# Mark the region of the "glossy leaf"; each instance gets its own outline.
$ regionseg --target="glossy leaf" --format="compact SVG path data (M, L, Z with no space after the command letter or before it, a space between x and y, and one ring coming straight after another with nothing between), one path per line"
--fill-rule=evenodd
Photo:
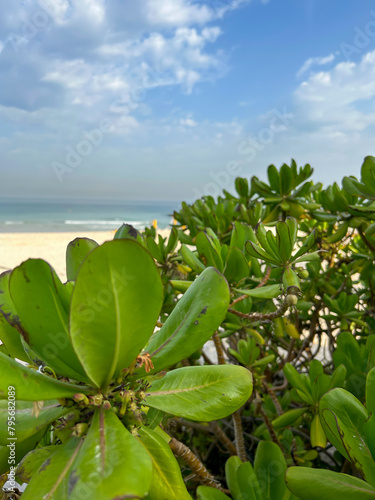
M252 377L250 372L243 367L231 365L186 367L171 371L161 379L154 381L146 396L145 404L172 414L193 420L204 421L210 421L220 419L231 414L244 404L249 398L252 392Z
M289 226L286 222L277 222L276 228L278 251L280 256L283 263L287 263L289 261L294 245L293 235L291 234Z
M341 388L336 388L325 394L320 401L319 406L319 412L324 431L329 441L336 447L338 451L355 464L358 469L369 483L375 486L375 464L365 439L364 434L364 425L368 417L368 412L358 400L352 394Z
M161 329L152 337L145 349L150 355L155 368L149 373L154 373L174 364L194 353L209 339L220 325L226 315L229 304L230 297L228 285L224 277L215 268L207 268L193 283L181 298Z
M0 352L0 399L7 399L8 387L12 386L15 387L16 397L17 400L32 401L40 401L68 397L72 397L78 393L89 394L93 392L91 388L85 386L69 384L52 378L28 368Z
M262 490L259 484L258 479L252 466L249 461L241 464L237 470L237 481L241 494L241 500L262 500Z
M375 368L373 368L368 372L366 382L366 407L369 413L375 414Z
M71 303L70 323L72 343L89 377L97 387L103 388L136 358L152 333L163 301L163 290L159 274L152 258L144 248L133 240L121 239L105 243L91 252L82 265L76 281Z
M197 272L202 272L205 268L204 264L200 261L198 257L184 244L182 244L181 247L180 251L183 258L186 264L193 270Z
M16 470L16 474L18 481L21 484L25 482L28 483L39 468L58 448L58 445L51 445L49 446L41 447L31 451L27 453L18 465Z
M272 424L275 429L279 429L293 424L295 422L306 412L307 408L295 408L297 409L292 409L287 411L281 415L275 418L272 422Z
M28 357L23 347L19 331L8 323L2 313L0 311L0 339L2 343L6 348L10 356L24 361L29 361Z
M91 239L87 238L76 238L68 244L66 252L66 271L68 280L75 280L77 276L80 267L83 261L90 252L98 246L97 242Z
M292 467L287 470L286 477L286 482L289 489L302 500L331 500L335 499L346 500L375 500L375 489L364 481L355 477L327 470L316 469L301 467Z
M280 265L280 261L273 256L265 251L259 246L255 244L251 241L248 241L245 246L248 253L253 257L258 258L256 259L261 259L269 263L277 265Z
M139 431L139 436L138 441L148 453L152 461L152 474L149 495L146 497L150 500L192 500L182 478L180 468L170 448L160 435L148 428L143 426Z
M311 445L313 448L318 447L325 448L327 443L327 439L325 433L321 424L320 418L318 413L316 413L311 423L310 434Z
M79 439L73 437L63 445L59 446L57 450L39 467L38 471L34 474L23 495L22 500L34 500L38 499L53 500L74 500L70 495L70 488L68 478L74 462L83 444L83 439Z
M249 275L249 265L245 258L243 254L239 249L235 248L231 248L228 253L225 267L223 272L225 277L227 278L229 282L237 282Z
M55 272L48 263L40 259L30 259L14 269L10 277L9 288L12 299L19 318L17 325L20 329L24 339L34 352L49 366L58 374L77 380L89 381L72 347L68 331L70 292L61 282Z
M144 239L140 232L131 225L129 224L122 224L122 225L116 232L114 236L114 239L133 239L139 243L143 245L145 244Z
M254 464L254 471L257 477L262 496L262 500L282 500L286 490L286 486L284 478L287 467L284 456L280 449L275 443L268 441L261 441L258 446Z
M216 268L221 272L223 271L223 263L220 255L217 249L212 241L208 235L203 232L199 232L196 238L196 243L197 249L201 257L205 259L207 266L212 266Z
M91 500L101 500L119 498L143 498L150 488L152 471L152 464L148 453L123 425L118 418L112 411L101 408L96 410L88 433L68 475L69 493L69 500L80 500L84 494Z
M242 464L241 459L237 456L232 456L226 461L225 468L225 472L226 480L232 496L234 500L243 500L242 494L237 480L237 473L239 468Z
M275 298L279 296L282 292L282 287L279 285L268 285L257 288L254 288L250 290L244 289L233 289L238 293L249 296L254 298L269 299Z

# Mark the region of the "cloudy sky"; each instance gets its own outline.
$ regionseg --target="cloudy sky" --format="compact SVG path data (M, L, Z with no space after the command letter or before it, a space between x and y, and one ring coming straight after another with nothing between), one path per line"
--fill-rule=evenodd
M236 175L263 177L269 163L280 165L293 157L301 165L308 162L315 168L315 179L326 183L341 179L343 175L358 175L363 156L375 154L375 11L367 1L317 0L14 0L0 0L0 195L27 197L154 199L189 200L204 193L216 194L221 187L231 188Z

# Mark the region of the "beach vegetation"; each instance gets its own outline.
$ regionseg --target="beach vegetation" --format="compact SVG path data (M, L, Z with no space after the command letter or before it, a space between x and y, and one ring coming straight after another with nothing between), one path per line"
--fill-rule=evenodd
M313 181L311 166L298 167L294 159L290 165L268 166L267 179L236 178L233 193L225 190L216 198L204 196L191 204L182 203L168 237L164 239L153 226L140 231L124 223L111 240L101 245L83 235L67 245L67 280L64 284L47 262L33 258L0 275L0 472L3 485L11 472L19 484L27 483L23 498L80 499L148 498L152 500L196 498L203 500L307 500L337 498L344 500L375 499L375 157L366 157L363 163L359 180L351 176L329 186ZM9 463L9 440L16 437L13 464ZM9 390L16 402L13 414L9 418Z

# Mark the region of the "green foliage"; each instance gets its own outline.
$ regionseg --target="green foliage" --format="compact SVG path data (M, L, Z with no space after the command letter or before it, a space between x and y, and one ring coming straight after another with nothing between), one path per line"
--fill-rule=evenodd
M0 446L7 447L9 432L7 394L11 386L17 399L14 426L17 430L17 446L25 456L53 426L46 443L50 454L30 453L19 467L20 476L30 479L24 498L47 497L52 499L81 498L82 491L91 498L142 497L146 494L159 499L161 484L160 473L175 470L173 476L167 475L165 489L178 487L182 498L187 495L177 464L167 445L159 440L147 426L146 410L150 407L195 420L210 420L224 417L235 411L249 399L252 391L252 374L240 366L185 367L155 376L150 374L177 363L201 347L214 332L224 317L229 303L229 291L224 277L214 269L207 268L182 299L162 329L155 332L149 346L153 351L156 367L148 351L141 351L153 333L163 302L163 287L159 272L152 258L145 248L131 238L117 238L89 251L80 266L73 286L62 285L53 270L42 260L30 260L15 268L8 279L4 280L2 310L5 319L22 334L24 343L40 356L40 371L29 358L29 366L24 366L0 352L1 429ZM74 258L76 245L71 245L70 256ZM215 301L210 292L215 288Z
M233 193L225 190L217 199L207 195L191 204L183 202L167 239L151 227L141 232L124 223L111 241L99 246L95 241L79 237L68 245L66 256L68 282L63 284L47 262L33 258L0 276L0 482L2 486L9 470L7 441L13 425L18 433L15 461L17 481L29 483L22 497L59 499L98 498L124 498L224 500L230 494L233 500L307 500L375 498L375 187L375 157L367 157L362 165L360 181L350 176L325 188L311 180L313 171L309 164L299 168L294 160L278 169L272 164L267 171L267 180L236 178ZM15 392L16 405L9 425L7 399L9 387Z

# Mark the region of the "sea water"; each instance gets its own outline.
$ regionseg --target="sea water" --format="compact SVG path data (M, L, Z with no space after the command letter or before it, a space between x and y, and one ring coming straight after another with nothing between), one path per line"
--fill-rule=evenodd
M28 200L0 200L0 232L79 232L115 230L124 223L130 224L139 229L150 226L156 218L159 229L168 228L173 220L173 211L180 208L178 202L153 201L105 202L80 201Z

